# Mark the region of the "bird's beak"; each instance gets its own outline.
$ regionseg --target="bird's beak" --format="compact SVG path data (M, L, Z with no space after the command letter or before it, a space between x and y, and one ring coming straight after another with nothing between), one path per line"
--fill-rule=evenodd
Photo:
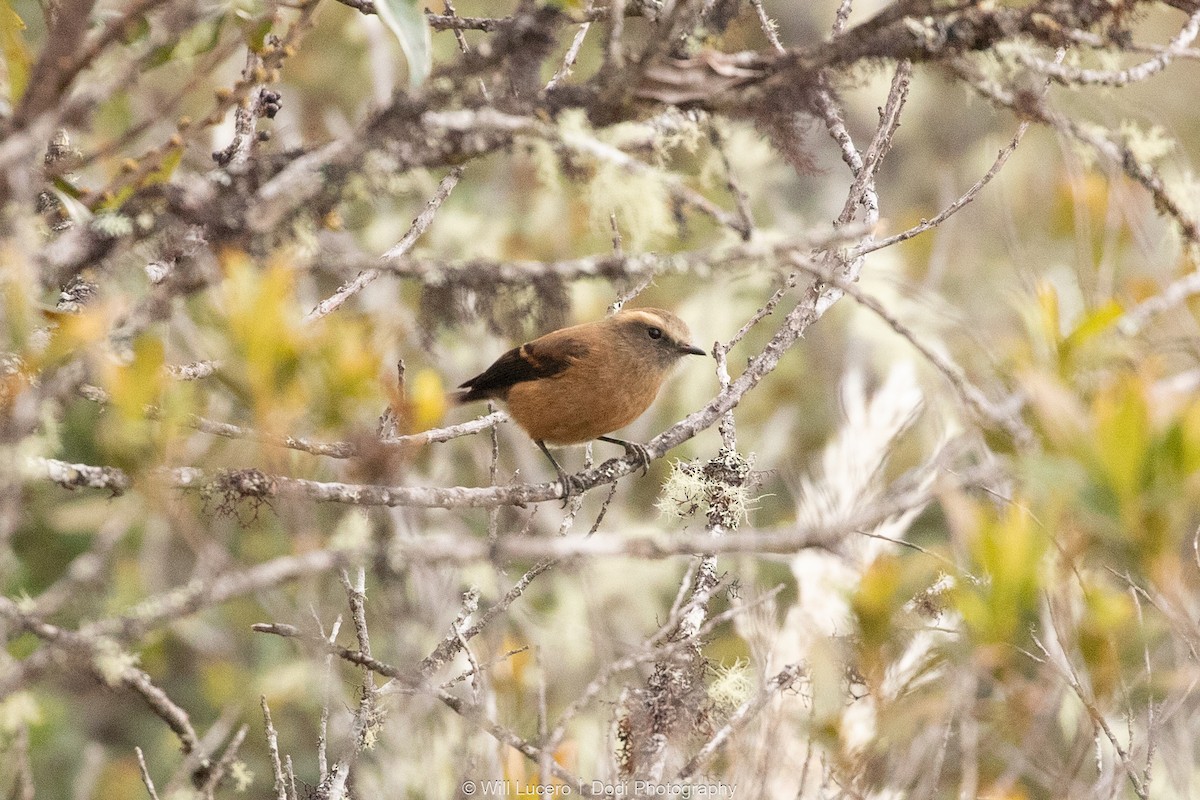
M706 351L692 344L681 344L679 347L681 353L696 355L707 355Z

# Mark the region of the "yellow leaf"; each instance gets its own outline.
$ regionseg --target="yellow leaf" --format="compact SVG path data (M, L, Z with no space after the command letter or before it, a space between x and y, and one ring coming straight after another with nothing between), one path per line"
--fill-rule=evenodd
M1061 328L1058 296L1055 287L1047 281L1040 281L1036 290L1041 323L1044 337L1046 342L1056 349L1061 335Z
M10 99L13 106L18 104L28 83L32 60L21 33L27 27L22 19L11 7L9 0L0 0L0 46L7 66Z
M146 413L146 406L157 404L165 384L165 356L163 342L155 337L143 335L134 342L134 358L128 365L111 365L106 374L106 386L112 403L126 419L143 419Z
M984 644L1010 643L1036 619L1042 560L1046 547L1045 537L1039 532L1031 514L1018 500L1014 500L999 519L988 513L982 520L969 549L982 574L980 582L963 581L955 589L955 603L969 629Z
M57 324L52 333L50 342L40 359L43 364L52 364L76 354L80 351L101 340L106 336L109 322L107 310L97 306L85 309L81 314L68 314L64 313L51 315Z
M146 174L141 183L142 187L168 182L181 160L183 153L183 146L170 148L163 157L158 168Z
M1064 360L1068 358L1084 345L1101 333L1110 328L1115 321L1124 313L1120 304L1115 301L1110 302L1086 314L1066 337L1061 348Z
M297 329L299 325L292 290L292 273L279 265L261 270L242 253L231 250L220 255L229 278L223 283L226 317L231 342L237 353L242 378L251 397L257 416L263 424L286 425L292 412L307 407L309 399L303 385L296 380L301 364L302 345Z
M441 422L448 407L445 389L439 374L433 370L428 368L418 371L412 382L412 407L414 431L428 430Z
M894 556L882 555L871 563L852 598L851 604L859 622L860 631L869 644L878 644L887 638L892 616L898 605L897 600L901 577L899 559Z
M1149 413L1143 385L1137 377L1127 376L1097 394L1093 404L1093 415L1096 421L1096 453L1106 477L1118 495L1124 498L1132 498L1138 491L1151 435Z

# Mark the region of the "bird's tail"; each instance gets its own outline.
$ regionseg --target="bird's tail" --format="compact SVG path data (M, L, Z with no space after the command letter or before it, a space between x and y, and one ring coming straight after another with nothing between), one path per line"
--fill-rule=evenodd
M467 385L463 385L448 393L448 398L454 405L460 405L481 400L495 399L493 395L489 393Z

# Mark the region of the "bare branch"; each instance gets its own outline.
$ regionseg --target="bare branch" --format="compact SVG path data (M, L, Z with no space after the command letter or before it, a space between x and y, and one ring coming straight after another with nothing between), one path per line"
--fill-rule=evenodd
M778 673L750 699L746 701L731 714L729 719L700 749L677 774L676 780L685 781L697 774L713 756L719 747L725 744L734 733L743 727L772 700L775 695L790 688L804 673L804 669L799 665L789 665Z
M949 383L964 406L974 414L980 421L1004 430L1021 446L1027 446L1034 441L1034 434L1019 416L1021 400L1012 398L1002 405L995 404L977 387L970 382L960 367L922 341L919 336L875 299L860 289L857 285L848 283L835 275L823 272L807 265L797 263L796 266L835 286L850 296L885 322L899 335L910 343Z
M401 258L412 248L423 233L427 230L438 210L457 184L463 172L463 167L453 167L442 180L433 196L415 219L404 237L381 256L382 261L389 261ZM334 294L319 303L306 317L306 321L314 321L323 317L335 310L377 278L380 273L378 269L366 269L353 280L339 288Z
M1200 33L1200 10L1190 16L1186 24L1166 48L1147 61L1129 68L1117 70L1105 70L1083 69L1045 61L1019 51L1016 56L1026 66L1062 84L1071 86L1084 85L1124 86L1130 83L1143 81L1165 69L1172 60L1185 52Z
M431 286L452 285L485 288L501 285L527 285L538 278L553 277L567 281L595 278L614 280L635 280L679 273L691 273L704 276L748 262L770 262L788 253L826 250L855 243L873 228L866 225L848 225L837 229L818 230L774 242L758 239L733 245L673 253L608 253L556 262L472 260L461 262L414 259L406 259L380 266L381 270ZM360 268L360 262L341 257L325 266L341 268Z
M569 76L577 58L579 51L592 23L586 22L581 24L565 54L562 63L545 87L548 90L552 89Z
M852 249L853 256L859 256L894 245L912 238L936 227L971 202L998 173L1003 167L1020 142L1028 128L1029 122L1021 122L1012 140L1007 146L1000 150L996 160L984 175L956 200L931 219L923 220L917 225L894 235L878 240L865 242Z
M313 455L342 459L354 458L362 456L362 449L357 443L344 441L327 442L298 437L264 433L251 428L217 421L194 415L187 420L190 426L201 432L228 438L248 440L309 453ZM508 421L507 413L497 411L470 421L414 434L381 437L376 443L386 447L404 448L445 442L486 431Z
M147 768L143 753L141 747L135 747L135 752L138 763L141 778L151 800L160 800L152 779Z
M196 380L211 376L222 367L222 362L213 360L207 360L178 365L170 365L166 367L173 377L183 381Z
M1026 116L1051 127L1063 135L1087 145L1110 163L1118 167L1150 193L1157 209L1175 222L1184 238L1194 245L1200 244L1200 224L1184 206L1166 190L1165 185L1157 171L1144 163L1123 143L1107 132L1083 125L1048 105L1043 98L1020 95L983 76L973 65L962 58L949 63L950 69L984 97L1022 116Z
M277 734L272 721L268 704L265 695L260 697L260 705L264 719L265 733L274 779L274 788L276 800L287 800L286 784L281 761Z

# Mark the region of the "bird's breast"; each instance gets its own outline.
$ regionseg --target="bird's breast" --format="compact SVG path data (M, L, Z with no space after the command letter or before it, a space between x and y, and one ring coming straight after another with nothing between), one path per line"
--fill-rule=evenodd
M612 380L600 381L573 368L555 377L515 384L509 391L507 399L510 415L533 439L555 444L575 444L589 441L628 425L645 411L654 400L662 381L662 375L623 374Z

